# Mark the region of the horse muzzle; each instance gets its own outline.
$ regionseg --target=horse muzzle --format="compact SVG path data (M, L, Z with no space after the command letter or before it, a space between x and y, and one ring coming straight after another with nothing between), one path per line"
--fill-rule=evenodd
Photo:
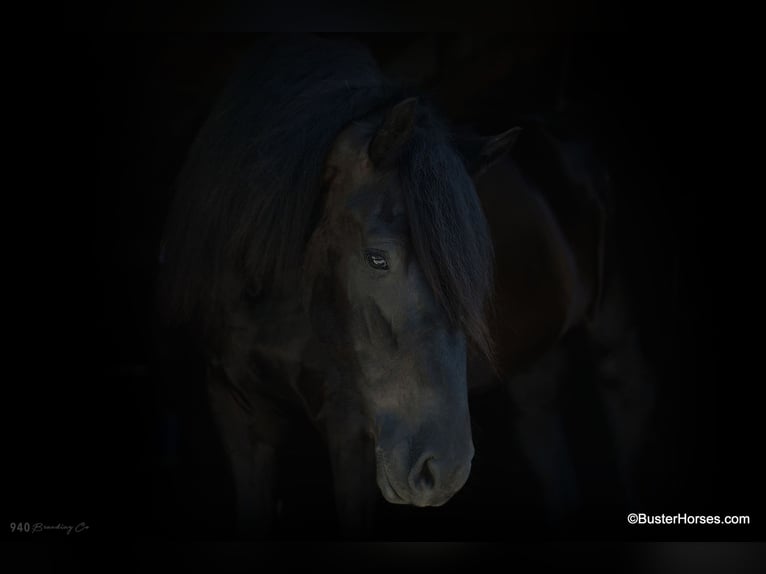
M458 456L448 456L433 450L425 450L413 457L409 447L410 441L402 441L388 452L380 446L376 447L376 464L377 482L383 496L389 502L395 504L409 504L420 507L443 505L464 486L470 474L474 449L471 440L466 451Z

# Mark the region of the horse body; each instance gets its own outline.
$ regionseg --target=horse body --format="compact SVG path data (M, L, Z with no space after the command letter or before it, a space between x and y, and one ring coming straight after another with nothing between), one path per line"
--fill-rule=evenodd
M586 504L630 505L636 501L635 471L653 404L654 379L644 353L622 275L624 262L616 243L610 181L606 167L582 141L558 139L541 123L528 126L513 153L505 155L476 180L477 192L486 207L496 254L496 318L493 330L498 350L496 377L478 370L469 378L477 392L499 383L505 384L516 413L512 431L540 485L550 524L558 524L580 512ZM599 462L582 464L583 458ZM599 486L592 487L594 475Z

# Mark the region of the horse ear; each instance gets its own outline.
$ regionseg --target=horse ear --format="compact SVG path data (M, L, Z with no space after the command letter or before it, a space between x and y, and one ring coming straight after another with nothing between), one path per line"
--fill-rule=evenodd
M483 173L496 161L512 148L523 128L519 127L514 127L498 135L489 137L471 137L458 139L456 143L458 149L463 157L468 171L472 177L477 178Z
M388 113L383 123L373 138L367 150L371 161L377 167L383 166L391 162L395 159L410 136L415 122L417 99L413 97L404 100L394 106Z

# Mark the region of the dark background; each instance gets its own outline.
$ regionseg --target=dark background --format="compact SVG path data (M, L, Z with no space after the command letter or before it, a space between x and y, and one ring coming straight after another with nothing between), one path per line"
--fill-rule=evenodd
M641 316L653 362L662 369L660 396L641 487L649 511L751 515L752 527L684 528L632 527L593 500L592 513L563 533L535 523L536 492L527 471L503 451L508 406L494 395L472 402L472 414L481 421L488 459L450 506L432 511L383 508L383 539L517 540L560 539L763 539L761 450L763 431L759 412L760 274L756 236L760 179L750 179L758 152L748 138L758 131L748 83L757 70L750 66L746 17L695 12L613 9L589 1L572 6L544 2L505 6L500 34L357 33L388 68L425 85L452 121L472 124L484 135L504 131L524 114L552 114L563 100L570 102L581 133L588 133L625 183L621 202L635 217L626 249L635 256L631 284L642 296ZM21 128L13 146L24 160L13 167L23 185L9 192L11 313L11 352L7 381L7 520L90 525L89 538L228 538L231 498L197 384L163 379L153 313L153 277L160 237L175 177L186 150L236 57L257 39L249 34L187 33L192 30L247 28L248 17L267 24L282 14L204 10L150 10L142 6L125 17L159 23L163 33L66 35L28 47L19 85L25 113L7 110ZM294 518L284 538L332 539L332 501L291 478L284 488L295 496L283 511ZM399 13L383 23L370 16L347 22L352 29L399 28ZM303 11L296 26L323 25L328 14ZM309 480L329 488L327 470L318 459ZM123 14L112 9L105 22L119 21ZM664 290L672 275L676 281L673 295Z

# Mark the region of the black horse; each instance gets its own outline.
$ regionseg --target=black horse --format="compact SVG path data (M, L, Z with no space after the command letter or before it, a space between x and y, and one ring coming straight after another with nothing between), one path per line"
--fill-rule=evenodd
M209 398L236 481L239 526L246 531L268 532L274 518L275 455L296 405L316 425L326 441L332 465L339 518L346 533L356 533L369 524L378 489L390 503L432 507L445 504L467 481L474 453L468 407L467 360L472 353L492 362L492 344L486 315L493 287L493 251L489 230L467 166L479 171L511 145L517 130L474 143L470 164L460 155L450 131L426 102L385 79L366 50L349 42L303 36L266 40L244 62L202 128L180 176L165 235L161 281L162 302L169 321L189 327L205 357Z
M515 410L509 438L519 446L541 492L548 527L574 523L596 508L627 509L636 507L639 494L637 482L639 460L644 451L654 406L656 378L643 344L635 297L626 281L633 262L626 255L619 231L627 227L624 214L617 207L617 192L606 160L593 150L591 137L566 125L567 115L519 119L524 131L510 154L505 154L476 178L477 192L486 209L496 256L496 297L491 331L497 348L494 370L469 369L469 390L476 394L503 383ZM460 146L469 151L473 146L469 138Z

